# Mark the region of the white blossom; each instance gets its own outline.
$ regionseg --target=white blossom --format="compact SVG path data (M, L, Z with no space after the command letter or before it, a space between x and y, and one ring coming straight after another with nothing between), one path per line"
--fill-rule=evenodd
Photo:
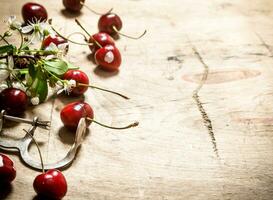
M61 59L66 55L68 47L68 43L64 43L57 45L55 43L51 42L45 49L47 51L54 51L58 53L55 55L53 55L47 56L46 60L47 59L51 59L56 57L60 59Z
M17 82L13 82L12 84L13 88L15 88L19 89L23 91L26 91L26 89L24 85L22 85L22 83Z
M20 29L22 25L23 24L18 21L16 21L16 16L13 15L9 17L7 21L8 26L12 29Z
M30 100L33 106L34 105L38 105L40 103L39 98L40 97L35 96L37 97L32 97Z
M47 22L43 22L35 21L37 22L33 22L29 23L29 25L22 27L21 32L24 34L30 33L32 32L30 41L34 43L39 41L43 40L44 36L48 35L53 33L53 31L49 24L45 23Z
M72 90L72 89L76 87L77 85L76 81L72 79L70 80L64 80L62 83L62 88L58 90L57 89L57 94L59 94L63 92L66 92L68 95ZM58 87L58 82L56 86Z

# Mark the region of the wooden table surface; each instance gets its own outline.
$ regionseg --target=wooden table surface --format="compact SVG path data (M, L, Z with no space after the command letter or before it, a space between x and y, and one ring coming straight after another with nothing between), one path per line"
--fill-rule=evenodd
M151 0L147 1L141 0L103 0L99 1L87 1L87 5L97 10L104 11L111 7L122 17L124 24L123 31L133 35L147 29L149 33L142 39L136 41L121 37L117 42L123 57L123 62L118 74L110 74L97 69L90 59L88 48L71 44L68 59L82 67L93 83L122 92L130 96L131 100L127 101L110 94L89 90L85 96L85 101L93 106L97 120L114 125L124 125L137 119L140 123L139 127L123 131L109 130L93 124L72 166L63 171L68 181L68 193L64 199L119 200L147 199L151 200L214 199L236 199L240 200L261 199L273 199L273 102L273 1L269 0L252 1L246 0L175 0L165 1ZM62 158L66 153L73 142L73 134L63 128L59 117L59 113L64 104L76 99L61 97L55 100L50 99L45 103L29 110L27 116L39 115L44 120L52 119L52 131L39 131L35 136L40 143L46 162L53 162ZM10 154L16 164L17 177L12 186L11 191L2 196L9 200L24 199L32 199L36 196L31 184L38 172L30 169L21 163L16 154ZM61 0L40 1L47 9L57 27L66 34L80 30L74 22L74 17L64 11ZM0 0L2 18L15 14L21 19L21 6L27 1L23 0ZM84 8L78 18L92 34L97 31L98 17ZM19 138L23 135L20 125L9 130L9 134ZM38 160L37 149L33 146L30 152ZM4 31L4 23L0 29Z

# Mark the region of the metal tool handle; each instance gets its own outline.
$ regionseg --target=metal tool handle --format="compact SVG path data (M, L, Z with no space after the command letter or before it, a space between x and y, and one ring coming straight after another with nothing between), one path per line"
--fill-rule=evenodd
M69 151L64 158L57 162L48 164L44 164L44 168L45 170L52 169L59 169L64 168L68 166L72 163L75 158L78 149L81 145L84 139L87 127L85 118L82 118L79 122L76 132L74 144L71 147ZM28 133L23 139L24 140L21 144L25 144L20 147L20 155L24 163L32 168L40 170L42 170L42 167L40 162L34 161L32 157L29 154L28 150L32 140ZM33 134L35 129L31 129L28 131L33 131Z

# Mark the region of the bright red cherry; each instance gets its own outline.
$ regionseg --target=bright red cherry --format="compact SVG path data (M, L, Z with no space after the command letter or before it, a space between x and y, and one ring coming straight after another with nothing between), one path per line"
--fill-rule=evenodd
M89 47L92 53L94 53L99 49L102 47L106 46L107 45L113 45L114 47L115 43L114 40L109 34L101 32L99 32L95 34L90 37L89 42L90 43L94 44L89 46Z
M39 175L35 178L33 185L34 189L39 196L54 199L61 199L66 195L67 191L67 183L65 178L63 174L59 171L55 169L51 169L46 172Z
M79 12L82 8L85 1L86 0L63 0L63 4L67 10L74 12Z
M25 4L24 4L22 8L22 15L25 22L25 23L34 22L38 20L41 21L46 21L48 17L48 15L46 9L41 5L37 3L30 2Z
M82 71L80 70L69 70L64 74L63 79L66 80L74 80L78 83L81 83L87 85L89 84L89 80L88 76ZM71 92L69 93L73 96L79 96L86 92L88 88L88 86L78 86L74 88L73 88Z
M42 44L42 48L44 49L50 46L51 43L55 44L57 47L62 44L66 44L67 46L67 50L68 48L68 41L57 35L53 36L52 35L48 35L43 41Z
M118 70L118 69L121 64L122 59L119 51L118 48L112 45L107 45L102 48L99 49L95 54L95 59L97 64L103 69L109 71L114 71Z
M15 88L5 88L0 94L0 105L1 109L3 109L9 114L17 116L22 114L26 109L28 102L28 98L25 92L19 89Z
M61 111L60 116L63 123L66 127L72 130L74 130L76 129L81 118L88 118L92 119L94 118L94 114L93 110L90 105L84 102L74 102L65 106ZM87 125L89 126L91 122L89 119Z
M0 183L10 183L15 179L16 175L16 170L15 170L13 161L7 156L3 154L0 154Z
M118 30L119 31L120 31L122 27L122 23L121 19L117 14L111 13L107 13L103 15L102 15L99 20L98 23L98 27L100 32L105 32L109 34L110 35L116 35Z

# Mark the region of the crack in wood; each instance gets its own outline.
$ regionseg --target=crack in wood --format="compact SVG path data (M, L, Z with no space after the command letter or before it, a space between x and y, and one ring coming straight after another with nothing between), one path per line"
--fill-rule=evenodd
M259 33L255 32L256 36L258 37L262 44L269 52L271 57L273 57L273 52L269 45L268 45Z
M180 55L176 55L178 56L169 56L167 57L167 61L174 61L180 64L183 63L183 59L180 58Z
M198 50L194 47L192 48L198 59L200 61L204 68L203 75L201 80L198 86L193 92L193 98L195 101L199 111L200 111L201 115L202 115L203 121L204 124L207 129L210 136L212 145L213 145L213 149L218 159L219 157L219 155L216 140L215 135L213 129L212 123L204 107L203 108L203 104L200 99L199 92L202 88L204 84L208 77L209 71L209 67L204 61Z

